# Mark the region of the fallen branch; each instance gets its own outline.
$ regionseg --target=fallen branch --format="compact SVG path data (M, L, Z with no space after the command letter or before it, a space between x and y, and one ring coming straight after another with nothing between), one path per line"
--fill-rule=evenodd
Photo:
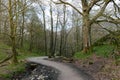
M1 61L0 60L0 64L1 64L8 61L9 60L13 57L13 55L9 55L9 56Z

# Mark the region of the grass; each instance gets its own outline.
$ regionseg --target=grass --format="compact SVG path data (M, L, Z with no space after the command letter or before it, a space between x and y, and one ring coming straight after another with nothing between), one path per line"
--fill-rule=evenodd
M10 49L10 46L7 45L1 42L0 43L0 49Z
M77 52L76 54L75 52L74 58L77 59L85 59L91 56L91 53L89 53Z
M18 51L19 53L18 60L20 60L30 57L34 57L41 56L41 54L31 52L27 51Z
M7 52L6 54L7 50L10 50L10 47L1 42L0 43L0 60L4 59L7 55Z
M96 55L104 57L108 57L111 53L114 48L114 46L110 45L99 45L101 46L96 46L93 48L93 52L91 53L92 52L87 53L79 52L75 53L74 58L79 59L85 59L91 56L93 55L91 54L96 54Z
M8 55L6 53L2 53L1 49L0 52L0 60L2 60Z
M109 57L109 56L112 52L114 48L114 46L112 45L101 45L99 46L95 46L93 50L95 54L97 54L99 56L105 57Z
M17 63L19 64L14 65L16 64L8 64L8 65L1 68L0 71L1 69L0 73L0 77L2 77L8 79L12 77L13 73L23 72L25 69L25 63Z

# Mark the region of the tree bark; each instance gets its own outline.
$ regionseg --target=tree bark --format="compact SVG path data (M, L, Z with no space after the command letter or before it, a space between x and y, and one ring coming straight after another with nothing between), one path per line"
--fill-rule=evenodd
M16 25L14 24L13 13L12 13L12 0L9 0L9 11L8 12L9 12L9 23L10 23L10 29L11 31L10 31L11 33L10 32L11 44L12 44L12 52L13 52L13 61L12 61L13 63L18 63L18 60L17 60L17 51L16 51ZM16 5L15 5L16 8ZM16 16L17 17L17 16ZM17 19L17 18L16 19Z
M33 46L33 28L32 27L33 25L31 21L30 30L30 40L29 51L32 52Z
M54 44L54 52L55 54L57 43L57 31L58 23L59 11L57 15L57 16L56 29L55 37Z
M66 24L66 5L63 5L63 22L60 21L61 25L62 29L61 27L61 31L60 44L60 48L59 52L60 56L63 56L64 51L65 53L65 49L66 47L65 48L66 44L66 39L65 41L66 37L65 35L66 35L65 29L66 30L65 28Z
M47 39L46 26L46 21L45 16L45 12L41 5L40 4L41 11L42 9L44 23L44 35L45 43L44 41L45 50L45 54L47 57L48 53L47 43Z
M83 50L85 53L88 52L89 48L90 50L91 44L91 40L90 33L91 35L90 30L90 25L89 21L86 21L89 19L86 19L82 22L86 22L83 24Z
M82 30L83 36L83 50L85 53L88 52L91 46L91 38L90 34L92 33L90 33L91 27L91 23L89 22L91 22L89 17L88 4L86 0L82 0L82 5L83 9L82 7L83 11L83 27L82 25L83 30L82 28L83 32Z
M24 35L24 30L25 18L25 10L23 9L22 14L22 20L21 33L21 44L20 42L21 47L23 47ZM23 7L24 8L26 4L26 1L22 0Z
M2 19L0 16L0 36L2 32ZM0 11L2 10L2 4L1 6L2 1L0 0ZM2 16L2 12L0 12L0 15Z
M50 53L49 57L54 57L54 50L53 52L54 48L54 42L53 29L53 17L52 6L50 2L50 9L51 21L51 28L50 41L50 51L49 49Z

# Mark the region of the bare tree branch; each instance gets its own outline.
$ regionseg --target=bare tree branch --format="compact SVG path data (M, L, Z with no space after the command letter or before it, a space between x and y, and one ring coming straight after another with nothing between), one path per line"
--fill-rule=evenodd
M115 20L110 20L104 19L102 20L98 20L94 21L99 23L102 22L107 22L115 24L120 24L120 19L119 21Z
M93 7L99 0L91 0L90 4L87 6L89 7L88 10L89 12Z
M114 31L108 30L110 29L105 28L99 23L97 23L100 27L108 32L113 35L115 35Z
M9 8L4 4L2 2L1 5L5 7L7 9Z
M119 24L120 24L120 18L117 17L116 19L110 16L108 16L104 14L102 16L107 18L109 22L110 21L114 23Z
M83 15L83 13L70 3L68 2L62 1L64 0L58 0L61 2L56 2L52 1L56 4L65 4L70 6L74 9L80 14Z
M107 6L111 0L108 0L108 2L107 0L101 9L98 13L98 15L97 13L91 21L93 22L102 15L105 10Z

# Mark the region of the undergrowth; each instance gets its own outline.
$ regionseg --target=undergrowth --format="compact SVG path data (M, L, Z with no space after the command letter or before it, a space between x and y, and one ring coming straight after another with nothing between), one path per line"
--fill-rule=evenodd
M13 75L13 73L22 72L25 70L25 66L26 60L25 59L29 57L33 57L42 56L44 55L44 53L40 53L30 52L28 50L22 49L17 49L18 55L17 57L19 62L18 64L12 64L10 60L2 64L0 64L0 77L1 77L5 78L9 80ZM0 61L4 59L13 52L11 52L11 47L1 42L0 43Z
M94 54L95 54L102 57L108 57L112 54L114 47L113 45L99 45L101 46L97 46L93 47L93 51L91 52L86 53L80 52L75 53L74 58L79 59L85 59L93 55Z

